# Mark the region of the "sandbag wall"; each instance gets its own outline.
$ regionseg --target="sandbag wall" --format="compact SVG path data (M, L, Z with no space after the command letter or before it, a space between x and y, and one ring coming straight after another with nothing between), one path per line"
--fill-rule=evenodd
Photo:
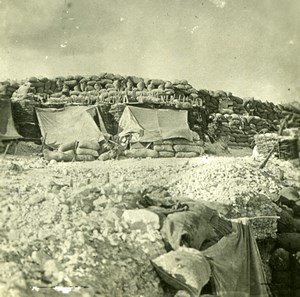
M146 79L134 76L122 76L117 74L103 73L98 75L86 76L79 75L75 76L59 77L52 79L44 77L40 78L32 77L23 82L21 86L13 90L15 92L8 94L12 99L16 124L22 128L20 134L26 137L35 137L36 131L29 131L29 128L34 128L34 106L41 104L47 105L50 107L62 107L67 104L100 104L102 113L103 120L107 128L107 132L111 134L116 134L118 129L118 122L127 102L135 102L155 104L159 104L173 108L192 108L193 105L201 105L201 100L196 89L191 86L186 80L179 80L172 82L159 79Z
M109 106L104 108L103 118L109 133L116 134L119 119L122 112L122 105L128 102L148 103L160 108L163 106L167 108L188 109L201 106L207 111L207 115L213 115L217 113L235 115L249 115L254 116L252 123L256 128L246 125L241 127L236 123L236 131L231 132L231 128L225 127L218 132L223 136L230 138L230 145L246 145L254 134L249 130L259 130L264 129L272 130L287 113L293 112L294 116L288 127L300 127L300 112L290 105L278 105L268 102L262 102L253 98L240 98L229 92L219 91L197 90L185 80L179 80L171 81L159 79L152 79L108 73L102 73L98 75L83 76L81 75L58 77L52 79L44 77L39 78L33 77L19 82L11 81L0 83L0 96L5 96L12 99L13 115L20 134L26 137L39 137L38 130L30 131L35 129L35 121L33 117L34 105L42 103L54 107L61 107L67 104L99 104ZM207 127L203 124L207 121L202 121L204 131Z
M168 157L185 158L189 158L196 157L203 154L204 152L203 146L204 144L202 140L192 141L193 142L183 139L170 139L168 140L158 141L154 142L154 144L153 149L158 152L158 157Z
M218 138L224 138L228 145L233 146L240 146L249 147L253 142L254 135L258 134L260 131L265 130L269 131L276 128L270 126L270 125L267 121L256 116L246 116L235 114L225 114L218 113L211 115L212 123L209 124L209 131Z
M173 157L180 158L189 158L196 157L204 153L204 148L203 150L204 142L201 140L189 141L185 139L178 138L172 139L157 141L153 142L153 146L145 147L139 143L131 144L131 148L124 153L126 157L139 158L169 158Z
M281 105L275 105L274 103L270 102L263 102L260 100L256 100L253 98L244 98L244 106L248 113L255 116L272 121L274 124L278 124L280 120L280 119L284 117L283 113L284 107Z
M300 198L298 193L295 188L288 187L282 189L280 193L280 201L282 210L278 224L278 234L276 247L272 254L269 262L271 267L272 279L271 287L273 295L276 297L300 296Z
M122 76L117 74L103 73L102 74L89 76L76 76L58 77L54 79L30 77L13 95L13 100L30 99L34 97L39 97L38 99L46 101L53 104L58 103L76 103L87 104L102 103L106 102L111 103L117 103L126 101L155 102L168 102L173 105L177 104L179 108L188 104L194 104L200 100L197 90L190 85L186 80L177 80L173 82L157 79L146 79L134 76Z
M215 91L199 90L199 94L200 98L204 101L204 106L208 109L210 114L221 112L228 112L238 114L243 114L247 111L246 110L243 103L243 99L232 95L233 94L229 92L227 93L223 91Z

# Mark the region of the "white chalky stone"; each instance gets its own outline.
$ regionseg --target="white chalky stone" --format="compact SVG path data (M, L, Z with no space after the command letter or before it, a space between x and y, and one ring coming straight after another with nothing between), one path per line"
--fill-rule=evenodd
M143 209L139 209L135 210L125 210L122 216L122 218L131 228L132 229L139 229L146 230L148 225L153 225L151 226L155 229L159 229L160 228L159 219L158 215L150 211Z

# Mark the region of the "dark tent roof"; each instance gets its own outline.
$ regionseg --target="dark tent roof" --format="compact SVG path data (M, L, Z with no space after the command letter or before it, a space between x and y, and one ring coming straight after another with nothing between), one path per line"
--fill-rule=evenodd
M51 147L55 148L64 143L68 143L76 140L79 141L100 141L104 138L102 133L96 124L93 118L95 115L99 117L99 122L102 122L96 106L70 106L58 109L54 108L36 108L37 115L42 135L45 140L45 143Z
M119 122L119 135L121 137L130 133L135 133L140 135L138 141L143 142L151 142L159 140L175 138L183 138L192 141L193 137L192 132L189 128L187 118L188 113L184 110L156 109L151 109L129 106L127 106L122 115Z
M0 140L11 139L18 139L23 137L21 136L20 136L16 130L12 116L11 109L11 101L7 99L0 99Z

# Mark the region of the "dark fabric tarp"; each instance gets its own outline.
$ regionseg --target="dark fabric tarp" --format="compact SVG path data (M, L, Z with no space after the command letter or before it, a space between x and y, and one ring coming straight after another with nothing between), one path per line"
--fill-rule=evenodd
M164 240L175 250L184 245L201 251L209 260L212 268L212 276L216 289L217 295L221 297L267 297L271 296L266 280L259 251L254 237L252 233L249 221L245 220L230 221L218 216L216 211L207 207L200 202L181 201L189 206L189 210L168 215L161 230ZM206 240L211 241L212 245L205 249L202 244Z
M12 116L11 109L11 101L7 99L0 99L0 140L18 139L23 137L21 136L20 136L16 130Z
M248 221L240 222L232 222L233 232L228 235L223 237L219 242L202 252L206 256L210 259L212 270L212 276L216 287L217 295L221 297L267 297L271 296L263 268L258 248L250 226Z
M69 106L61 109L49 108L36 108L37 115L42 135L45 140L45 143L49 146L55 148L62 144L74 141L100 141L104 138L102 133L96 124L92 116L97 115L99 118L99 114L97 111L96 106Z
M119 122L119 135L121 137L130 133L135 133L139 135L138 142L150 142L167 139L176 138L183 138L192 141L193 139L192 132L189 128L187 120L187 111L181 110L157 109L150 109L137 107L127 106L122 115Z

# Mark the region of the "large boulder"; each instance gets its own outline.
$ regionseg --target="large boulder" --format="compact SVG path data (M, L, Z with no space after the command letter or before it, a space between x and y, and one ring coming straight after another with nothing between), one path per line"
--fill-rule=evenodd
M143 231L147 230L148 226L150 226L157 230L160 228L159 216L153 212L143 209L135 209L131 210L125 210L122 216L122 219L129 225L131 229L139 229Z

